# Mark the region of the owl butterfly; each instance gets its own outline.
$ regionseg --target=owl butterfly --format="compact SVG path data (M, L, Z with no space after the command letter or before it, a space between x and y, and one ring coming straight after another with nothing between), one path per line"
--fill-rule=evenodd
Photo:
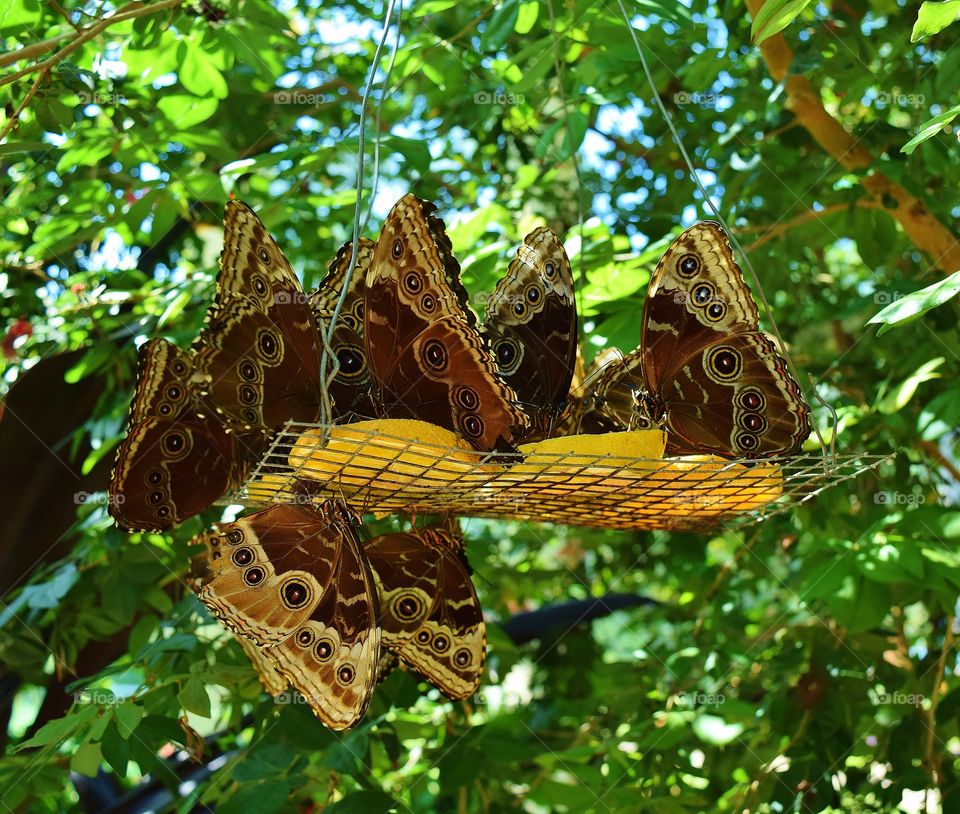
M526 236L507 272L488 300L483 327L483 332L502 380L514 390L529 419L528 439L548 437L567 408L577 351L577 317L570 264L562 244L555 234L547 228L539 228Z
M119 527L129 530L166 530L205 509L224 493L240 484L265 447L265 437L259 433L237 433L228 431L210 406L196 393L192 384L193 356L164 340L156 337L140 347L138 381L128 420L128 432L119 449L109 488L109 510Z
M373 402L380 417L413 418L428 421L455 432L478 450L506 450L525 433L527 418L516 404L516 393L498 377L494 363L476 327L476 317L467 304L467 295L459 279L459 269L441 219L434 214L436 207L408 193L392 208L381 230L366 281L364 325L365 346L371 373Z
M331 349L339 364L339 369L328 389L334 405L333 419L346 423L350 421L373 417L375 413L370 397L370 383L363 336L364 302L364 284L373 255L375 242L360 237L355 266L333 335ZM327 330L340 297L352 252L352 243L348 242L339 251L329 266L327 275L315 291L309 295L309 304L320 330Z
M252 641L261 655L304 696L316 716L331 729L340 730L356 725L364 715L376 681L380 650L380 632L375 584L357 535L357 519L340 502L328 501L316 508L299 505L275 505L200 536L206 550L206 567L193 584L202 603L233 632Z
M582 428L621 429L638 426L665 428L668 455L712 453L727 457L764 457L798 453L809 432L809 406L770 339L759 330L759 314L722 227L706 220L687 229L671 244L653 274L644 306L640 347L603 370L597 379Z
M411 533L392 533L371 539L364 548L376 586L379 605L382 651L377 673L381 681L398 661L419 673L451 699L461 700L473 694L479 685L485 658L485 624L458 532L437 528ZM265 689L273 696L287 688L287 681L252 642L239 635L240 641Z
M410 533L387 534L370 540L365 547L377 587L381 611L382 644L403 664L419 673L451 699L462 700L473 694L479 685L486 653L485 625L459 533L445 528L433 528Z
M311 422L318 418L321 399L320 368L320 343L316 322L292 267L257 215L246 205L232 200L226 206L224 243L215 298L206 318L205 327L195 344L197 381L228 427L277 429L288 420Z

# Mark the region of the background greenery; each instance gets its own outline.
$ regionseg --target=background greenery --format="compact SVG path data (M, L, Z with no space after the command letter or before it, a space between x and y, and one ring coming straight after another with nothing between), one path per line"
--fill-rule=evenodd
M311 287L352 223L360 99L384 12L382 4L255 0L137 3L0 0L3 198L0 240L5 409L0 425L5 512L0 642L7 749L0 762L3 811L107 810L118 793L136 787L154 810L281 811L827 811L959 810L960 694L955 651L960 573L957 448L960 399L956 290L958 153L949 122L959 109L960 49L954 48L956 4L855 0L824 5L770 0L750 31L759 3L647 0L627 4L667 108L720 208L748 250L794 358L838 413L841 451L899 452L894 463L764 524L708 535L618 533L505 522L465 521L469 550L490 624L490 657L481 693L467 704L449 704L399 672L379 687L367 722L343 737L326 731L301 704L276 704L263 693L240 651L183 587L188 539L223 514L216 508L167 535L125 535L106 516L103 492L135 378L135 341L159 333L186 347L212 298L223 203L230 193L254 205ZM520 236L541 218L564 234L578 278L587 359L606 344L632 349L651 266L677 227L708 214L650 93L618 4L581 0L426 0L404 10L400 41L379 119L380 180L371 227L408 188L442 206L471 292L490 291ZM515 613L616 591L656 601L515 645L497 624ZM881 332L867 321L890 304Z

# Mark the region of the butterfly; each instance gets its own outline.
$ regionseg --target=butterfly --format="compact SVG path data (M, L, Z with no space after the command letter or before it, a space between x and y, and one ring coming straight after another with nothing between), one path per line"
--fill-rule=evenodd
M372 382L372 399L380 417L415 418L452 430L478 450L508 450L525 432L528 420L517 404L516 392L498 377L494 361L477 330L477 320L467 301L468 296L459 279L459 266L435 206L408 193L394 206L383 225L367 276L364 307L364 338Z
M321 404L320 342L316 320L291 265L254 211L239 201L229 201L226 206L224 243L215 298L195 347L197 384L228 426L247 429L258 427L277 429L289 420L312 422L318 418Z
M140 346L137 388L130 408L128 433L119 448L109 487L109 510L119 527L129 530L166 530L205 509L227 491L240 485L265 448L266 440L262 434L231 432L220 420L212 408L196 391L191 381L194 372L192 355L161 338L154 338Z
M373 255L375 243L367 238L359 238L356 262L332 338L332 352L337 358L339 370L327 389L334 404L333 419L344 422L375 416L374 409L370 396L370 382L363 337L364 305L364 283ZM339 251L329 266L327 275L315 291L309 295L308 301L317 323L323 331L327 330L340 297L352 252L352 242L347 242Z
M341 502L329 500L315 508L303 505L278 504L201 535L207 561L193 587L210 612L235 633L252 641L260 654L303 695L318 719L336 731L357 725L367 709L377 678L381 633L377 620L379 612L375 583L357 535L358 519Z
M770 339L759 330L759 314L721 225L705 220L683 231L667 250L652 276L643 310L640 347L600 371L592 390L580 430L604 431L640 427L663 427L667 436L668 455L711 453L726 457L765 457L798 453L810 432L809 409L798 385Z
M419 673L451 699L462 700L473 694L479 685L486 653L485 624L459 533L445 528L429 528L410 533L390 533L372 539L365 546L378 592L383 646L396 656L403 664Z
M570 264L561 242L549 228L541 227L526 236L506 274L487 301L482 333L488 344L501 379L514 390L529 419L528 439L548 437L567 408L577 351L577 315Z

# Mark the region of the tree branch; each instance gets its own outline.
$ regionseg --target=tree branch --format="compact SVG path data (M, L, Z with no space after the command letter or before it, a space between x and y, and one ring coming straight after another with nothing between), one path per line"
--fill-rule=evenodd
M748 225L741 227L737 227L734 231L739 234L762 232L761 236L743 249L748 252L765 244L781 236L791 229L803 224L838 212L847 211L854 207L859 208L883 208L882 202L871 197L865 197L852 202L832 204L817 210L810 210L794 217L771 225Z
M55 65L86 42L96 37L112 25L127 20L152 14L162 10L171 9L181 4L184 0L160 0L147 6L140 0L135 0L118 12L78 31L59 35L43 42L0 57L0 68L44 52L64 38L71 39L68 43L50 57L0 79L0 87L10 84L23 77L37 71L47 70Z
M916 246L930 257L934 266L949 274L960 269L960 241L927 208L924 202L876 168L876 159L825 108L819 91L804 74L789 73L794 55L781 32L763 41L759 48L772 78L784 84L786 95L785 105L822 148L847 170L864 172L861 185L875 197L892 199L897 205L885 209L901 226ZM765 0L746 0L749 11L755 19Z

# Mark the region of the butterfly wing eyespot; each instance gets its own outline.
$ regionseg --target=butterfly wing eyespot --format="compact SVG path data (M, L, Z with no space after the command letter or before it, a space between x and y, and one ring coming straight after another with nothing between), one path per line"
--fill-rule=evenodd
M467 413L461 417L461 431L467 439L475 439L481 437L484 431L484 424L482 418L478 415L474 413Z
M717 378L725 381L735 379L739 374L742 368L742 357L735 349L727 345L723 345L710 351L707 357L707 371Z
M423 364L432 371L439 372L443 371L447 368L448 362L448 357L447 350L443 343L438 339L432 339L425 343L423 347L421 356Z
M256 586L262 583L266 575L266 573L262 567L258 566L253 566L243 571L243 582L250 586Z
M231 559L237 566L244 567L251 564L254 560L255 556L252 549L246 547L242 547L235 550L232 555Z
M474 411L480 406L480 401L478 393L472 388L465 386L461 386L455 390L454 397L457 404L465 410Z
M687 253L678 259L677 266L678 273L682 276L689 278L694 276L699 272L701 264L699 257L694 254Z

